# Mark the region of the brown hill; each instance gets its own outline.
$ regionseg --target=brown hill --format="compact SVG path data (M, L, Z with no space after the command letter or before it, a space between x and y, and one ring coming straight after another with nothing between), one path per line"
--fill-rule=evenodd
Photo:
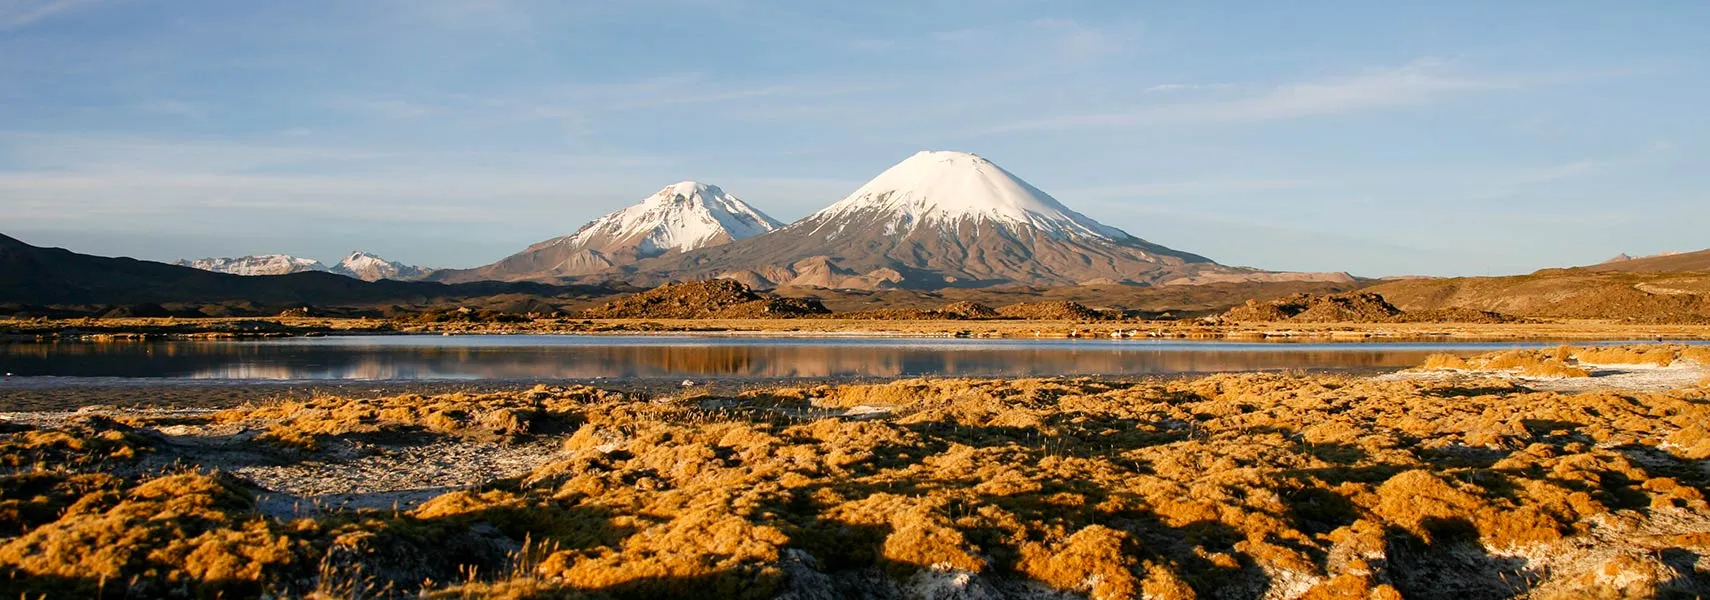
M983 288L950 288L935 290L892 289L870 290L787 287L770 291L778 295L818 300L835 313L842 314L883 309L938 310L951 303L970 302L992 307L1028 302L1068 301L1138 317L1176 318L1218 314L1249 299L1264 301L1297 293L1332 293L1348 291L1360 285L1331 282L1247 282L1153 287L1109 284L1076 286L1036 287L1014 285Z
M1667 273L1671 272L1710 271L1710 249L1692 252L1633 258L1623 255L1605 263L1583 267L1585 270L1600 272Z
M664 285L651 290L619 298L600 306L584 310L582 316L589 318L698 319L703 318L788 318L826 314L830 312L816 301L758 294L738 282L726 280L713 280Z
M325 272L306 272L272 276L239 276L150 261L85 255L64 249L36 247L0 234L0 303L59 306L72 305L206 304L241 303L273 314L285 307L308 305L381 306L398 303L422 303L506 294L551 295L578 290L590 290L589 286L557 287L534 283L504 283L488 282L453 285L385 280L370 282Z
M1562 269L1542 271L1529 275L1502 277L1469 277L1427 280L1408 280L1383 283L1366 290L1383 296L1396 306L1408 311L1451 309L1472 309L1525 317L1616 320L1639 323L1710 323L1710 273L1656 273Z
M1257 322L1389 322L1400 316L1402 311L1390 304L1380 295L1363 292L1329 295L1298 294L1263 303L1252 300L1225 313L1224 317L1234 321Z
M952 303L933 309L901 308L883 308L860 310L836 314L837 318L850 319L898 320L977 320L1003 318L999 311L983 304L965 301Z
M1498 313L1464 308L1443 308L1405 311L1391 304L1380 294L1363 291L1339 294L1298 294L1266 302L1252 300L1225 313L1222 317L1230 321L1245 322L1352 323L1450 322L1463 323L1495 323L1512 322L1513 318Z
M1028 320L1096 320L1113 316L1103 311L1095 310L1077 302L1067 301L1054 301L1052 302L1031 302L1014 304L998 308L997 312L1004 317Z

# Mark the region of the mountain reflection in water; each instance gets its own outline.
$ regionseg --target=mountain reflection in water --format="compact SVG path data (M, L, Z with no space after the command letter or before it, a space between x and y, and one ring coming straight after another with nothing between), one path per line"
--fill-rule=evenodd
M1469 354L1503 348L1549 345L1510 343L1351 343L1285 344L1121 340L963 340L871 338L755 338L660 336L382 336L307 338L253 342L32 343L0 345L0 370L24 376L167 378L237 380L587 379L591 378L690 377L812 378L826 377L1129 375L1294 369L1375 369L1414 366L1434 352Z

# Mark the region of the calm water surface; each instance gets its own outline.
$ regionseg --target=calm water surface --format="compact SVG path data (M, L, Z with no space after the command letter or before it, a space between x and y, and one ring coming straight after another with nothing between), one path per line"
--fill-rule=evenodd
M654 336L476 335L460 336L400 335L300 338L259 341L175 341L124 343L0 343L0 370L19 382L41 377L175 379L179 380L368 381L727 377L760 378L969 376L1136 375L1296 369L1320 370L1379 369L1415 366L1431 353L1472 354L1505 348L1548 347L1554 343L1384 342L1332 343L1253 343L1213 341L848 338L769 338Z

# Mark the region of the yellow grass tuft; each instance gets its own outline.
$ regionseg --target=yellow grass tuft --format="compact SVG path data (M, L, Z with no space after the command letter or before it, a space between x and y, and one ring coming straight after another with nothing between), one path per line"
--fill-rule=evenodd
M1580 362L1594 364L1651 365L1667 367L1680 358L1682 348L1675 346L1623 346L1619 347L1595 347L1577 348L1572 351L1573 356Z
M1440 353L1429 355L1420 367L1427 370L1472 370L1474 367L1465 359L1456 355Z
M1434 354L1427 357L1420 368L1426 370L1488 371L1507 371L1533 377L1557 377L1574 378L1591 376L1591 371L1578 365L1573 356L1574 350L1566 346L1548 351L1534 350L1513 350L1486 354L1470 357L1462 357L1446 354Z
M1514 350L1481 357L1483 369L1516 371L1523 375L1538 377L1590 377L1591 371L1570 363L1566 352L1559 350L1552 352L1525 350Z
M1018 571L1059 589L1084 593L1096 600L1136 597L1141 582L1132 571L1138 563L1124 546L1130 541L1127 533L1092 524L1054 545L1029 542L1021 545Z

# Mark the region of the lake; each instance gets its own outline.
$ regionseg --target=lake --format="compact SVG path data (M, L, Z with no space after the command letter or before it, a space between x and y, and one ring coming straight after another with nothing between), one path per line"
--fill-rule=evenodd
M946 376L1025 377L1065 375L1142 375L1275 370L1381 370L1415 366L1431 353L1473 354L1501 349L1554 346L1554 342L1407 342L1275 343L1175 340L713 337L681 336L487 335L389 335L309 337L254 341L166 341L119 343L0 343L0 370L15 381L21 378L121 378L223 381L400 381L537 380L619 378L813 378Z

